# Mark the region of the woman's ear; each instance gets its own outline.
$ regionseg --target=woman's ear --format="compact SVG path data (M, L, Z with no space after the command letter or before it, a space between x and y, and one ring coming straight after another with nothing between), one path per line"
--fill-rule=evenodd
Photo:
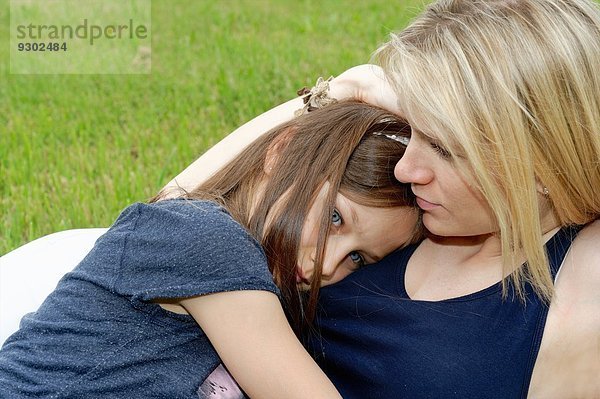
M540 194L546 197L550 196L549 195L549 191L547 187L545 186L536 178L536 191Z
M281 132L270 144L267 150L264 163L264 172L267 176L271 176L273 170L276 166L280 156L282 155L290 141L292 136L292 128L290 128L285 131Z

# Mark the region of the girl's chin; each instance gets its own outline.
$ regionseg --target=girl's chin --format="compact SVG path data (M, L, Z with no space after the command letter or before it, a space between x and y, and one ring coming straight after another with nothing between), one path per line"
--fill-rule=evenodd
M309 284L306 282L303 281L297 284L297 288L298 290L303 292L311 290L310 289L310 284Z

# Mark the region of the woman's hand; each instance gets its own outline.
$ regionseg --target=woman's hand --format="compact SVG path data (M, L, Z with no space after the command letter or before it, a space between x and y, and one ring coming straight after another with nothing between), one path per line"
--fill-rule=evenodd
M355 98L365 102L388 110L395 113L399 113L397 96L391 85L388 81L382 68L376 65L370 64L364 64L350 68L332 80L330 84L330 96L340 100L350 98Z
M299 96L260 115L237 129L210 149L167 184L163 198L174 198L181 194L180 187L189 191L205 181L213 174L236 156L245 148L263 134L276 126L293 118L295 111L303 107L303 100ZM378 66L370 64L365 64L350 68L331 81L329 96L340 100L354 98L388 110L394 113L399 113L396 94L387 80L382 69Z

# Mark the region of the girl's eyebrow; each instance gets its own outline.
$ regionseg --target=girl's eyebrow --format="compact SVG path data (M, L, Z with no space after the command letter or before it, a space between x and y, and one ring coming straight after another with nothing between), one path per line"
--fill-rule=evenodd
M345 209L341 210L338 204L338 211L342 212L342 217L346 210L350 213L350 218L352 221L352 225L355 226L360 224L360 221L358 215L352 206L347 203L343 204ZM378 256L367 251L365 249L357 251L369 258L369 263L375 263L381 260L383 257ZM341 202L346 202L344 201L338 201Z
M337 200L336 198L336 203L335 205L338 209L343 215L341 216L344 216L344 214L348 213L350 214L350 218L352 222L352 225L358 225L360 222L358 216L353 207L349 204L347 199L345 198L339 198L339 196ZM339 209L343 207L343 209ZM339 205L341 204L342 206Z
M349 206L348 205L348 210L349 208L351 218L354 225L358 225L360 222L357 214L353 207Z

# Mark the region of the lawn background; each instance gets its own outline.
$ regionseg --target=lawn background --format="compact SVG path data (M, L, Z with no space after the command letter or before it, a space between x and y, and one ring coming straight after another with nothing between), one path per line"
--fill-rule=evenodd
M271 107L292 98L299 87L313 84L318 76L336 75L351 66L368 62L371 52L387 38L389 32L402 27L422 6L423 0L321 0L317 1L255 0L152 0L152 73L148 75L9 75L9 0L0 0L0 227L0 255L38 237L64 229L109 226L124 207L133 202L147 200L204 151L238 126Z

